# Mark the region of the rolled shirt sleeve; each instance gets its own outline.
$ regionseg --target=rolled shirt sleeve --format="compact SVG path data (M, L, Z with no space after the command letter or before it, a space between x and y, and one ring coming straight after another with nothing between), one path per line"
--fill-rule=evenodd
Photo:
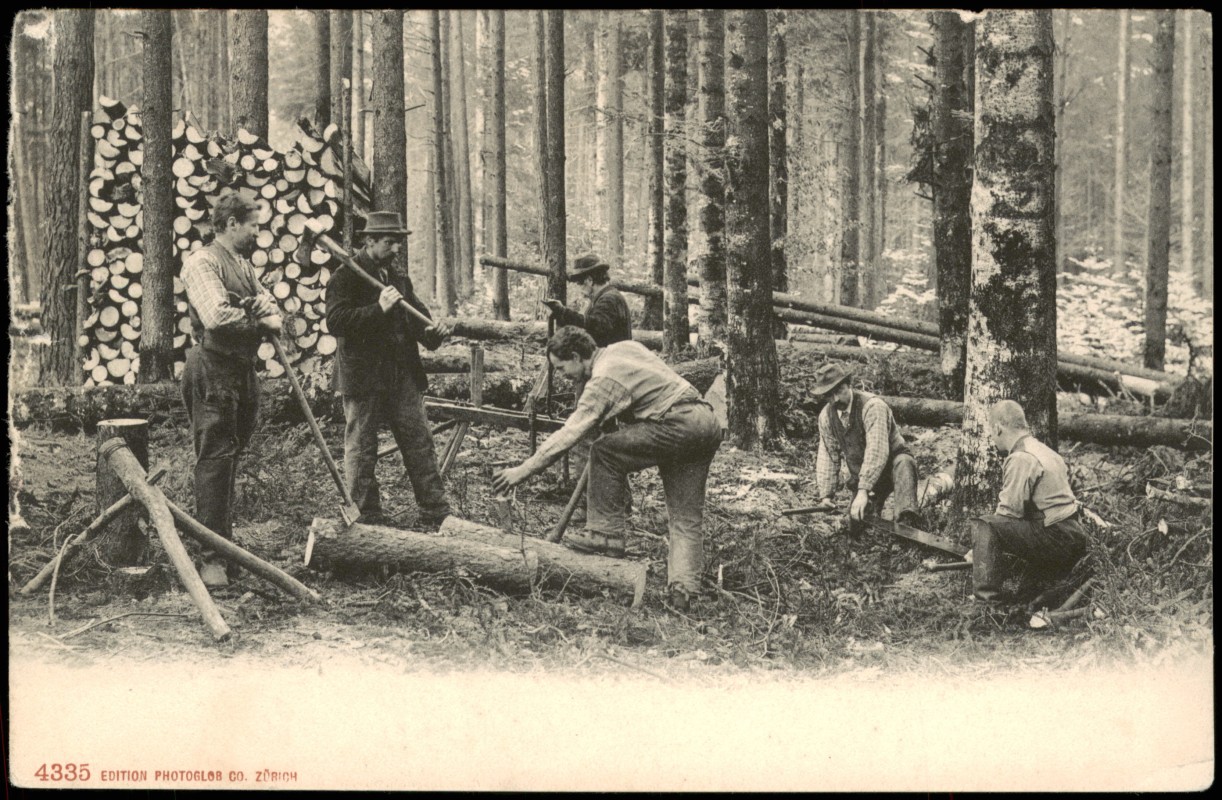
M632 399L627 389L616 380L605 377L595 377L586 384L574 412L568 418L562 428L551 435L541 444L535 454L522 463L532 475L547 467L589 433L604 420L616 416L631 407Z

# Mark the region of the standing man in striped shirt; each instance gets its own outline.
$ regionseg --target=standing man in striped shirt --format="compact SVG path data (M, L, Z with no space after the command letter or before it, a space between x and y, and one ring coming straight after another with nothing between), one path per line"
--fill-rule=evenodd
M848 486L854 493L849 512L851 530L858 530L867 515L877 515L889 495L894 494L894 520L920 528L921 520L916 508L917 466L895 421L891 410L879 396L851 388L851 373L838 364L828 364L817 370L813 392L817 397L830 397L819 416L819 446L816 465L816 480L821 506L829 511L834 508L832 497L837 489L842 460L847 467L849 474Z
M670 603L681 612L689 609L691 599L699 594L703 569L703 512L707 476L713 457L721 442L721 429L712 409L693 386L637 341L623 341L599 349L588 332L572 326L562 327L547 343L547 354L553 366L573 382L586 382L576 409L563 426L540 445L535 454L517 466L494 474L492 487L501 494L544 469L602 422L618 417L623 424L615 432L602 436L591 445L587 529L571 532L564 542L573 548L621 558L624 554L628 516L628 474L654 466L659 468L667 506L669 533L668 587Z
M258 205L235 192L227 192L217 199L211 213L215 240L186 257L181 273L188 300L194 345L187 353L181 388L190 423L196 461L194 472L197 520L226 539L232 539L232 506L238 459L253 434L259 407L256 352L265 332L278 334L283 323L274 297L262 287L248 258L255 250ZM214 553L206 552L200 574L205 585L219 588L238 576L237 565L225 565Z

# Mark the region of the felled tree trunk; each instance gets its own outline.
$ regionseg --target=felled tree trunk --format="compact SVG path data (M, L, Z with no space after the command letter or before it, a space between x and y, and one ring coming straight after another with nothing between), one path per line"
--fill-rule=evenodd
M504 548L535 555L539 561L541 583L550 588L567 588L582 594L599 595L607 588L617 595L632 595L632 606L638 606L643 597L648 569L646 563L579 553L560 544L554 544L535 537L507 534L496 528L450 516L442 524L439 530L441 537L457 541L467 540L491 547Z
M312 523L306 551L306 565L316 568L363 569L386 566L405 571L450 572L460 568L478 582L509 592L526 593L534 587L567 588L580 594L599 595L606 589L618 595L631 595L635 606L643 596L647 566L640 563L580 554L559 545L552 545L536 538L507 535L494 528L448 517L438 535L360 523L345 527L337 520L317 518Z

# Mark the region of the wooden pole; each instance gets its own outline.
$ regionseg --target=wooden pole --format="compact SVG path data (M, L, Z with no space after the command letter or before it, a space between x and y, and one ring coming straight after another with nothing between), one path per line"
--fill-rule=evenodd
M99 454L107 460L114 472L138 501L144 506L170 560L216 641L225 641L230 638L231 632L204 585L175 529L173 517L161 492L148 484L143 467L123 440L116 437L103 444Z
M291 596L308 603L321 601L321 596L316 592L283 571L216 533L197 521L169 499L165 499L166 504L180 529L185 533L213 550L220 556L234 562L282 589Z

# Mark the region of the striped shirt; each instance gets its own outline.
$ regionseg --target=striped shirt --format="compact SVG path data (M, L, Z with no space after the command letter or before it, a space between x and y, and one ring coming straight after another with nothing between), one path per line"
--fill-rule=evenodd
M891 454L891 411L882 399L872 395L862 406L862 420L865 431L866 445L862 464L859 471L858 488L870 491L881 476ZM833 402L829 401L819 416L819 446L816 465L816 485L819 498L830 498L838 487L842 456L840 444L832 429L829 414L838 412ZM848 407L840 415L842 426L847 427L851 417L852 403L860 400L859 392L854 391Z
M531 475L545 468L605 420L629 413L635 421L659 418L680 401L701 400L701 396L691 384L676 373L656 355L638 342L625 340L594 351L590 378L585 385L575 410L568 418L562 428L548 437L522 465Z
M206 330L246 331L255 329L256 325L242 308L231 303L229 293L222 279L223 266L219 260L227 254L238 266L238 273L243 283L249 282L248 292L262 297L275 306L274 297L262 287L250 262L237 253L218 238L209 246L201 248L186 258L180 276L184 284L188 300Z

